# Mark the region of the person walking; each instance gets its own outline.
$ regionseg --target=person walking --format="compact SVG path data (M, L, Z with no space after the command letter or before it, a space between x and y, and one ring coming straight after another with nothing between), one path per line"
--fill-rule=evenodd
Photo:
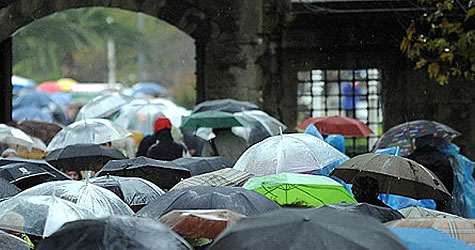
M160 160L171 161L183 157L186 153L186 147L182 144L175 142L171 134L172 125L169 119L165 117L161 117L156 120L154 127L154 135L156 139L154 143L147 149L146 156L153 159Z

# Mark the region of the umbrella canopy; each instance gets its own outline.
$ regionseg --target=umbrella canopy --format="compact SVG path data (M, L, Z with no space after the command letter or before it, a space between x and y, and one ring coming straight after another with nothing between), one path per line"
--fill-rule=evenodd
M144 179L135 177L124 177L112 176L108 175L91 179L91 183L96 185L107 189L115 193L119 197L126 203L130 206L141 206L146 205L156 200L165 193L164 191L154 184Z
M169 226L174 231L184 236L188 239L196 239L203 238L214 239L230 225L246 217L244 215L225 209L215 209L211 210L174 210L160 217L159 221L165 225Z
M438 177L429 170L416 162L402 157L389 155L382 155L371 153L356 156L345 162L333 170L332 175L341 178L347 183L353 184L356 179L361 176L368 176L377 180L379 184L379 192L396 194L411 197L417 199L426 199L445 200L451 196L449 191L447 190Z
M49 122L53 122L54 118L50 114L46 112L41 109L34 107L23 107L15 109L12 112L12 118L14 121L27 120L44 121Z
M0 249L19 250L30 250L29 244L27 242L20 238L8 233L6 233L0 230Z
M52 196L17 196L1 203L0 204L0 229L22 232L33 235L43 237L47 237L59 229L64 223L80 219L95 217L94 213L83 207L62 199Z
M23 163L12 163L6 165L0 166L0 177L5 179L18 187L23 190L36 185L53 180L54 180L54 175L43 169L35 164Z
M475 246L475 220L464 219L442 218L407 218L388 222L384 224L388 226L411 228L431 228L439 230L446 233L451 236L455 238L470 244L470 245Z
M181 121L183 116L187 116L191 114L191 111L183 107L176 104L172 101L168 99L160 98L155 98L147 100L148 101L155 104L161 104L166 106L168 108L163 111L163 112L166 117L169 118L172 123L172 125L176 127L180 127L181 125Z
M182 189L187 187L202 186L239 186L242 184L254 175L249 173L237 170L230 168L226 168L211 172L190 177L181 181L170 190Z
M197 186L171 191L163 195L157 200L141 209L136 215L156 219L173 210L206 209L228 209L232 211L240 213L247 216L252 216L271 211L280 208L276 203L264 196L256 192L237 187L217 187Z
M296 204L311 207L318 207L326 204L341 203L345 202L352 203L356 203L356 201L341 184L328 177L307 174L285 173L251 178L244 184L243 188L256 191L275 201L276 202L281 205L294 205Z
M22 196L41 195L51 195L73 202L90 210L97 216L124 215L134 215L133 211L116 195L112 192L104 188L86 182L69 180L70 181L59 181L44 183L28 189L18 194L16 197Z
M467 244L450 236L445 233L438 230L425 228L406 228L388 227L391 231L399 237L409 249L414 250L420 249L443 250L473 250L474 248Z
M30 135L38 138L42 140L45 144L49 144L49 143L52 139L64 126L61 125L56 123L41 121L25 120L23 120L16 123L16 127L17 127L25 132Z
M70 180L70 177L64 173L55 168L45 161L43 160L31 160L19 158L0 158L0 166L3 166L8 164L19 163L31 165L35 165L35 166L44 170L48 172L54 176L53 179L56 180Z
M193 109L192 113L196 113L206 111L214 110L234 113L237 112L241 112L245 110L256 110L260 108L256 105L252 103L244 101L240 101L232 99L216 99L218 100L213 100L205 101L200 103Z
M117 111L124 105L132 101L133 99L132 97L126 96L119 93L108 93L101 95L97 96L93 99L84 105L78 112L76 116L76 121L87 119L98 118L103 118Z
M39 91L31 91L18 96L13 102L13 110L23 107L34 107L47 110L48 112L52 114L54 119L58 122L64 124L67 122L63 107L52 99L50 95L46 93Z
M219 111L211 110L209 111L205 111L196 113L192 113L192 114L183 118L181 128L183 130L192 129L196 129L200 127L217 128L229 128L239 126L246 126L251 127L252 125L244 119L231 113Z
M426 217L433 218L459 218L459 219L463 218L453 214L447 213L440 211L429 209L417 206L412 206L414 207L409 207L402 209L398 211L406 218L422 218Z
M77 250L83 249L100 250L108 250L125 249L136 250L140 249L159 250L186 250L193 249L182 238L165 226L150 219L123 216L117 217L109 217L91 220L80 220L68 223L55 233L41 242L36 249L39 250L62 249Z
M397 236L372 217L360 215L353 215L331 211L322 211L318 209L281 209L276 211L244 219L232 225L222 233L208 249L212 250L223 249L241 249L407 249Z
M7 144L11 144L16 145L23 146L29 149L31 149L34 143L33 139L28 135L21 130L4 124L0 124L0 142Z
M89 143L100 144L122 139L130 135L129 132L118 125L108 120L102 119L87 119L72 123L58 132L54 138L51 141L46 149L46 151L50 152L56 149L63 148L67 146L82 143Z
M279 134L281 130L283 131L288 127L275 118L260 110L249 110L251 111L236 112L235 115L243 118L253 125L252 128L246 127L239 127L233 128L233 132L237 134L242 134L242 137L246 139L249 144L253 144L263 140L268 137Z
M155 82L142 82L135 84L132 88L132 96L137 96L137 97L141 95L158 96L168 95L169 93L168 89L167 89L160 84Z
M239 170L248 172L258 176L270 175L285 172L292 172L296 173L317 170L328 173L332 170L324 168L338 162L349 158L333 147L325 142L313 136L305 134L287 134L279 136L274 136L266 139L252 146L246 150L235 164L233 168Z
M129 177L139 177L150 181L161 188L167 190L171 188L183 179L191 177L190 170L178 167L173 162L156 160L141 156L133 159L117 160L111 160L96 174L99 176L111 175Z
M185 168L190 170L192 176L198 175L215 171L225 168L231 168L233 164L230 160L222 156L218 156L214 157L189 157L179 158L171 161L179 167Z
M390 221L405 218L402 214L396 210L390 208L382 207L365 203L350 204L348 203L342 203L338 204L331 204L320 207L320 209L325 210L330 210L358 215L365 215L370 216L375 218L382 223Z
M15 92L22 89L29 88L34 88L36 84L36 83L34 80L20 76L12 75L11 79L12 89Z
M3 178L0 178L0 200L5 198L13 196L22 191L21 190L21 189L14 185L10 183L10 182Z
M36 90L52 94L61 92L62 90L58 83L54 81L46 81L48 82L44 82L35 87Z
M387 131L379 138L374 147L374 150L378 149L387 148L393 146L400 146L400 153L403 157L409 155L415 150L415 139L420 137L433 135L432 136L445 139L450 140L460 135L459 132L451 128L446 125L433 121L423 120L418 120L414 121L408 122L395 126Z
M374 133L368 126L359 120L347 117L337 116L325 116L323 117L313 117L307 119L297 126L297 129L305 130L310 124L314 124L318 128L319 132L326 135L333 134L339 134L345 136L365 137L370 135Z
M101 146L97 144L75 144L73 145L69 145L63 148L57 149L53 151L44 159L52 165L60 169L81 171L86 170L94 170L97 165L101 166L110 160L127 159L121 152L114 148L109 147Z
M164 110L168 108L162 104L156 104L148 102L141 100L134 100L128 104L124 105L121 109L119 114L114 121L121 126L126 129L134 131L138 131L146 135L154 134L154 124L158 117L164 117Z
M72 87L78 83L76 80L69 78L62 78L58 80L57 79L57 83L59 87L60 87L62 91L72 91Z

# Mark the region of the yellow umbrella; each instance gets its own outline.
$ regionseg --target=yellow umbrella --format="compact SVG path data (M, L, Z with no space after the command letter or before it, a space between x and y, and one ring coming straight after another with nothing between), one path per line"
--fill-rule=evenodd
M72 86L78 83L76 80L69 78L63 78L58 80L57 79L57 83L59 87L60 87L62 91L72 91Z

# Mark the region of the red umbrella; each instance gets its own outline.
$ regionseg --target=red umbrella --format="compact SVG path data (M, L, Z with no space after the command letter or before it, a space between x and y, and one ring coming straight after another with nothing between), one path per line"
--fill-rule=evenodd
M355 119L346 117L338 116L326 116L322 117L315 117L309 118L304 121L295 128L305 130L309 124L314 124L322 134L340 134L344 136L360 136L364 137L374 133L367 125L360 121Z
M53 94L53 93L57 93L62 91L61 87L59 86L57 82L50 81L48 82L44 82L37 86L36 89L37 90Z

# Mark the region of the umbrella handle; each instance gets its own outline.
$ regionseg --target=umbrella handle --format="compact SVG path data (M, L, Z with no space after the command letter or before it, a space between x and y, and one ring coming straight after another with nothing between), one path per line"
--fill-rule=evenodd
M386 193L385 202L387 205L387 203L389 199L389 195L391 184L391 179L389 179L388 182L388 187Z

